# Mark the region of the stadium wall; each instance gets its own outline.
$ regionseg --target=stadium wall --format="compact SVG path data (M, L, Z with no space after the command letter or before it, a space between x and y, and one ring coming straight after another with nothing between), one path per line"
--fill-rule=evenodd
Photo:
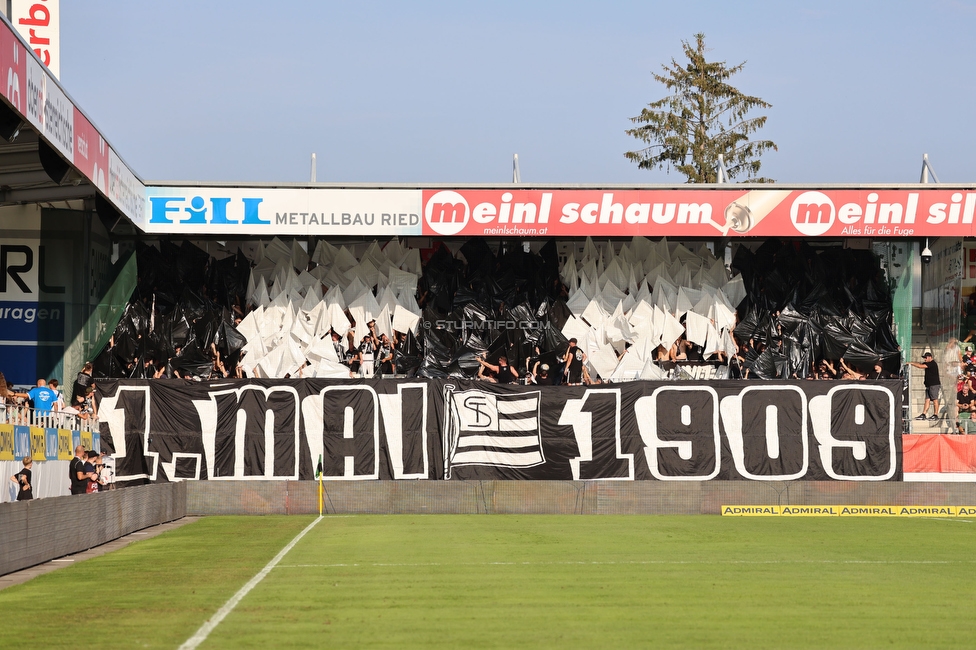
M364 482L324 483L324 512L331 514L720 514L723 505L834 505L959 506L976 504L976 483L838 482L803 481L789 482L718 481L701 482L595 481L376 481ZM187 515L313 514L318 512L318 484L313 481L222 481L187 481Z
M187 494L187 483L181 482L136 487L86 495L68 496L0 504L0 529L4 539L0 546L0 575L26 568L106 543L138 530L181 518L186 516Z

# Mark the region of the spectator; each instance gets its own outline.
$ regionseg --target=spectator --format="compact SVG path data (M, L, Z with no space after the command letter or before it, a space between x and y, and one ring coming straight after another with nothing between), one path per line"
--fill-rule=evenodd
M969 384L970 392L976 393L976 371L971 370L967 370L963 376L963 381Z
M884 373L882 364L879 362L875 362L872 370L865 374L865 378L871 380L879 380L885 378L885 373Z
M934 421L939 420L939 397L941 389L941 383L938 365L934 360L931 352L924 352L922 363L910 362L908 365L924 370L924 384L926 396L922 412L914 419L919 420L924 420L928 419ZM933 413L930 417L926 418L926 413L931 402L933 405Z
M84 420L91 419L97 419L97 410L94 398L94 386L89 386L85 395L77 398L78 401L73 405L79 417Z
M957 426L959 433L967 434L976 429L976 423L972 418L973 411L976 410L976 393L971 392L969 382L964 382L960 390L957 395L957 406L959 413L959 422Z
M495 372L490 368L497 367L491 365L484 361L481 355L475 358L480 365L477 375L477 378L492 383L497 383Z
M373 339L370 335L365 335L362 340L359 347L360 363L360 369L363 377L370 378L373 376L375 368L375 345Z
M157 379L161 377L165 374L166 369L165 365L157 367L154 357L148 357L145 362L145 377L148 379Z
M865 373L861 373L846 364L845 360L842 356L839 360L839 362L843 371L842 379L847 380L863 380L868 377Z
M532 384L541 385L554 385L558 384L558 378L550 374L550 369L548 364L541 364L540 362L536 362L531 375L530 380Z
M53 410L60 411L65 408L65 401L63 393L60 389L58 380L51 378L48 383L49 388L56 393L55 406Z
M87 459L83 466L85 472L88 478L86 486L86 493L90 493L97 492L99 488L98 477L98 470L96 466L98 462L99 456L98 452L90 449L87 453Z
M57 394L46 385L47 382L43 379L38 379L37 386L29 391L28 396L33 406L35 416L46 416L51 414L53 410L56 410L57 400Z
M227 378L229 375L218 351L215 343L211 343L210 350L211 370L207 379L218 379Z
M586 354L578 347L576 338L569 339L569 346L564 356L564 371L569 385L581 385L583 382L583 365L586 360Z
M395 373L395 366L393 362L394 354L393 344L385 333L380 336L380 343L377 355L378 356L379 372L384 375L391 375Z
M16 400L27 399L27 394L14 392L2 373L0 373L0 423L13 423L17 420L13 412L16 405Z
M342 343L341 336L333 329L331 330L331 339L338 359L340 363L346 363L346 349Z
M968 332L967 336L963 339L963 342L967 342L973 339L974 335L976 335L976 291L969 296L967 304L963 309L964 321L965 328Z
M69 462L69 478L71 483L70 492L72 495L85 494L90 477L86 475L84 467L87 456L83 447L79 445L75 449L75 457Z
M30 456L24 456L22 461L23 467L19 472L12 476L10 480L16 483L19 489L16 499L18 501L24 501L33 499L32 484L32 471L31 473L32 459Z
M494 378L497 383L511 383L519 379L518 371L508 363L507 357L504 355L499 356L497 365L488 363L483 357L476 358L483 368L488 370L494 373Z
M596 378L591 377L588 370L584 364L583 369L583 383L586 385L599 384L603 383L602 379L598 374Z
M107 452L102 452L101 457L101 468L98 473L98 482L100 486L100 491L112 490L116 489L115 482L115 459Z
M73 386L71 403L74 404L79 395L84 396L88 387L93 385L94 381L92 375L92 371L93 367L91 361L85 363L82 371L78 373Z

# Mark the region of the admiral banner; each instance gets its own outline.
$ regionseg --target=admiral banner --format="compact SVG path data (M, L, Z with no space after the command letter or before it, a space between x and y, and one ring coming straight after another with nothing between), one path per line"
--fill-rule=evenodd
M313 480L319 459L325 480L427 479L496 480L639 480L692 481L740 479L766 481L811 480L885 481L902 479L901 382L636 382L586 387L525 387L460 380L304 380L242 380L202 383L173 380L98 381L101 443L116 455L118 480Z
M853 517L925 517L929 518L960 517L971 517L976 515L976 506L911 506L889 505L801 505L794 506L764 505L722 505L721 510L722 516L733 516L746 517L769 516L818 517L830 516Z

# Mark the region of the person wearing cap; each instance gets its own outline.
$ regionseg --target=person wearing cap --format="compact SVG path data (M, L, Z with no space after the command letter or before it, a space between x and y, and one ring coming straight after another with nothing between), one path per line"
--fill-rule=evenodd
M918 420L930 420L934 421L939 420L939 399L941 388L941 383L938 365L934 360L931 352L925 352L923 355L922 363L912 362L908 362L910 366L924 370L924 374L925 400L922 412L914 419ZM930 403L933 403L933 414L927 418L926 414Z
M558 378L551 375L549 365L538 361L534 365L530 379L530 383L537 385L554 385L558 383Z

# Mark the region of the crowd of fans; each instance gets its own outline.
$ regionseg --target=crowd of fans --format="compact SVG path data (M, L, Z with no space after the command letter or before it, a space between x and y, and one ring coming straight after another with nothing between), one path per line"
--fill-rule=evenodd
M80 445L75 448L75 455L69 463L68 474L71 495L91 493L116 489L115 480L115 459L107 452L100 453L94 450L86 450ZM26 501L34 499L34 491L32 467L34 462L29 454L22 459L22 469L9 478L17 487L16 501Z
M92 365L89 361L78 374L72 388L70 400L66 400L57 379L37 379L36 386L25 392L18 392L12 383L7 381L4 375L0 371L0 424L51 426L66 428L90 423L97 420L97 407L94 394L95 386L92 374Z
M94 450L86 450L80 445L75 448L75 455L69 464L70 493L74 495L105 491L115 489L115 459L106 452L100 453Z
M473 358L479 365L475 378L493 382L556 385L600 384L609 381L596 373L591 374L586 364L586 356L574 337L546 360L542 350L535 345L533 353L524 357L524 366L511 361L505 353L497 354L489 362L486 351ZM782 346L782 341L758 342L751 340L741 342L734 336L735 354L729 356L720 350L706 355L701 347L682 336L669 347L659 346L654 352L655 364L670 377L680 377L680 368L700 363L728 369L722 376L733 379L762 379L753 369L765 354L777 352ZM375 376L413 376L416 370L398 370L397 351L407 346L412 334L395 331L392 338L385 334L376 335L375 321L369 321L369 333L357 342L353 326L343 335L331 328L329 335L340 363L347 367L349 378L371 378ZM125 378L206 380L248 378L248 373L241 362L245 353L223 355L212 342L208 351L206 364L182 365L183 349L177 345L172 354L161 360L148 356L144 358L135 357L125 366ZM816 380L873 380L899 378L897 367L886 370L881 360L854 365L841 357L835 360L825 359L811 360L808 372L795 372L782 378ZM75 392L71 401L81 418L95 414L90 385L84 397ZM310 361L293 375L288 373L284 378L303 378ZM260 372L255 369L250 376L260 378ZM622 356L631 345L627 344L617 357ZM69 406L63 413L76 413ZM513 359L519 354L513 350ZM90 363L85 370L91 372Z
M131 300L108 346L78 376L68 401L61 397L49 408L43 395L38 410L89 419L96 417L92 378L189 379L407 376L476 378L503 383L590 384L639 378L660 379L694 375L687 367L712 367L709 377L739 379L872 380L898 377L901 355L891 333L891 302L876 259L862 251L815 251L799 243L765 243L755 252L740 246L733 263L745 295L728 321L706 316L712 330L725 331L720 342L696 340L679 310L680 332L670 345L639 342L637 371L607 373L614 357L597 357L591 338L569 341L561 331L571 315L566 296L582 289L564 275L550 242L540 253L525 252L521 246L490 250L484 240L470 241L454 253L441 243L424 253L419 281L408 299L422 314L420 323L405 333L372 321L363 329L353 309L341 307L340 324L316 335L317 344L332 343L335 374L319 374L301 341L300 360L285 373L263 377L264 367L247 358L247 339L235 328L259 307L248 284L256 265L242 253L218 261L188 241L139 247L139 278ZM0 400L8 420L23 421L36 398L11 390L0 380ZM287 272L317 278L331 277L330 267L307 256ZM656 285L648 274L646 281L620 290L626 301L647 300ZM635 349L618 337L611 352L618 363ZM321 282L307 293L322 296L342 287ZM482 328L469 331L437 324L475 321ZM311 317L291 302L296 319ZM363 287L378 299L380 286ZM514 328L494 327L499 322L519 324ZM630 334L640 341L639 323Z

